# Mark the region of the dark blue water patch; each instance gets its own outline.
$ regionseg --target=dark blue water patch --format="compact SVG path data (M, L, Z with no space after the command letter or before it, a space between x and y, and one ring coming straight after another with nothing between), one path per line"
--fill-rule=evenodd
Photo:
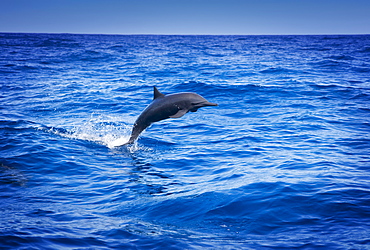
M351 69L356 72L361 73L366 73L370 72L370 67L368 66L364 67L352 67Z
M327 59L326 60L322 60L314 63L313 64L320 68L325 69L340 68L348 66L349 64L337 60Z
M212 200L222 201L206 212L205 217L206 225L211 224L214 228L221 227L227 232L232 232L239 237L255 235L264 235L268 238L272 234L285 234L290 235L289 230L298 225L305 225L308 231L311 229L315 232L315 227L320 227L320 218L320 214L315 214L317 201L311 198L311 193L315 190L306 191L300 189L303 187L286 187L283 182L279 185L275 185L271 183L259 183L254 186L246 186L239 190L231 190L231 194L241 192L248 193L249 199L242 198L229 201L226 197L220 196L212 197ZM286 228L281 226L286 224Z
M287 68L283 68L277 67L279 68L270 68L260 71L260 73L267 74L284 74L293 73L292 70L286 69Z
M351 56L347 55L340 55L336 56L332 56L328 57L330 59L340 61L350 61L355 60L355 58Z
M367 46L359 50L359 52L364 53L370 53L370 47Z

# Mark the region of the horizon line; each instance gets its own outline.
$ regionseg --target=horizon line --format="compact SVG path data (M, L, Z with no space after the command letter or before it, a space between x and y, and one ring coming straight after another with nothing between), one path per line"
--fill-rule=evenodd
M268 34L212 34L196 34L198 33L191 34L161 33L104 33L88 33L66 32L18 32L0 31L0 34L53 34L57 35L58 34L63 35L61 34L70 35L108 35L137 36L321 36L319 35L326 36L337 36L341 35L345 36L358 35L370 35L370 33L306 33L308 34L300 33L292 33L272 34L274 33Z

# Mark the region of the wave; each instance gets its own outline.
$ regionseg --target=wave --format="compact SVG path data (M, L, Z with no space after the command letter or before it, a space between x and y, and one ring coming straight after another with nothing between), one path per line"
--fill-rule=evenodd
M328 59L324 59L326 60L321 60L310 64L315 65L319 67L328 68L335 68L339 67L348 66L349 64L345 62L338 60Z

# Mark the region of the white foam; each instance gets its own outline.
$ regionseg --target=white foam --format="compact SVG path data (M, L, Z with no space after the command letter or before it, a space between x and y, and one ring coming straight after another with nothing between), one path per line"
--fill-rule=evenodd
M103 145L107 146L108 148L112 148L121 146L128 142L132 127L118 117L102 115L92 114L89 120L80 124L81 125L75 125L73 129L69 131L63 132L57 129L51 129L50 131L61 136L69 138L94 142Z
M108 140L107 142L107 146L110 148L118 147L123 145L128 142L129 138L130 137L123 136L125 137L121 137L117 139L110 141L112 140Z

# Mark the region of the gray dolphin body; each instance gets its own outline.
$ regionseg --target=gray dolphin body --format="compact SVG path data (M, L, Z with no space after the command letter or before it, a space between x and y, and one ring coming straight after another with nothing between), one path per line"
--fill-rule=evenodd
M218 104L213 103L209 102L201 96L195 93L181 93L175 94L165 95L158 91L157 87L154 87L154 98L150 105L142 112L135 122L132 131L129 141L125 144L131 144L137 139L141 132L153 123L166 119L171 118L180 118L189 111L196 112L199 108L209 106L218 106Z

